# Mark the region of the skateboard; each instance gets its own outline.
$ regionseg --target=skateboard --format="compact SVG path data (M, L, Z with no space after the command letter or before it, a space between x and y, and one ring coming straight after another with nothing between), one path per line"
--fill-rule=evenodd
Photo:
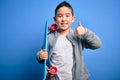
M41 80L46 80L46 78L50 79L51 78L55 75L57 74L58 70L55 66L51 66L47 71L46 65L46 61L45 59L42 66L43 66L42 72L43 70L42 77L43 79ZM53 31L57 30L57 28L58 28L56 24L49 25L51 26L49 28L48 24L46 20L45 28L44 37L43 50L44 48L47 52L47 48L48 36L49 32L55 32ZM48 71L48 75L47 73Z

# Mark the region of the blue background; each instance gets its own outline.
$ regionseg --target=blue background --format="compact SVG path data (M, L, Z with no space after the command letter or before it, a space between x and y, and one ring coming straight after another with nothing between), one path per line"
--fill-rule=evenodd
M48 20L48 24L54 23L53 22L54 11L55 7L63 0L54 0L50 1L46 0L40 1L42 0L0 0L0 80L41 80L40 74L41 74L40 66L41 66L36 60L36 54L42 44L43 40L43 36L45 24L45 21ZM100 49L94 50L85 50L83 55L85 60L86 65L88 69L92 76L88 79L91 80L120 80L120 75L119 77L120 69L120 50L119 52L120 46L119 48L120 42L119 34L120 14L120 1L118 0L66 0L73 6L76 19L72 26L73 30L77 25L77 21L81 21L82 25L90 29L94 32L101 38L102 42L102 46Z

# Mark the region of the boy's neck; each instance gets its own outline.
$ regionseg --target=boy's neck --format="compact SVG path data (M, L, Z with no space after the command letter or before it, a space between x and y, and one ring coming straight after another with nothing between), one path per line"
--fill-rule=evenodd
M68 30L59 30L59 34L62 35L67 35L70 31L70 29L66 29Z

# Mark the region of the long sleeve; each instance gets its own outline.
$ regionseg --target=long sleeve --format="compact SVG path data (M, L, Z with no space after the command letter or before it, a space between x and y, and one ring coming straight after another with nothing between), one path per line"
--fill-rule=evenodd
M86 29L86 33L85 34L81 36L83 44L85 48L95 49L100 48L102 43L101 42L100 38L96 35L94 35L96 34L91 31L92 30Z

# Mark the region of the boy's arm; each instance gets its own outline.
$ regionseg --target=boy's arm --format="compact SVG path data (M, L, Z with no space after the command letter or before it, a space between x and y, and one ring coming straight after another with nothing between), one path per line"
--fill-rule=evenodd
M82 43L85 48L96 49L101 47L101 41L98 36L94 34L91 30L88 29L83 27L80 22L78 22L78 26L75 31L77 36L80 37L81 41L82 39Z
M83 44L85 47L86 48L95 49L100 48L102 43L101 42L101 41L97 35L94 35L96 34L91 31L92 30L87 29L86 30L85 34L81 35L82 40Z

